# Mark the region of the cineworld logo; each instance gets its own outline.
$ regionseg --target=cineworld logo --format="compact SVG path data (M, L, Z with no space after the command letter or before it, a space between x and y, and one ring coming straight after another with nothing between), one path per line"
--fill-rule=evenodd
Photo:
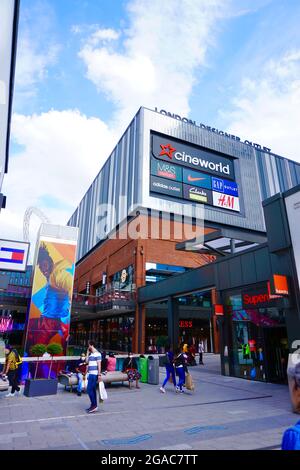
M190 155L184 152L179 152L173 147L169 144L165 145L161 144L160 146L162 150L158 156L166 156L172 160L174 153L174 157L177 161L192 165L198 168L209 170L212 172L217 172L223 174L230 175L230 169L229 164L224 164L221 162L217 163L198 157Z

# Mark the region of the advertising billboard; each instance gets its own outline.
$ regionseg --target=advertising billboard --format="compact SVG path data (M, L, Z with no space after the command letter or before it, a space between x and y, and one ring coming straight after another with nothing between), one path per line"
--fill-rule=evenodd
M40 344L48 345L50 343L57 343L61 345L65 354L68 340L75 267L76 247L77 241L41 236L38 241L34 272L31 301L29 311L25 344L25 352L30 355L30 350L33 345Z
M0 0L0 7L0 88L0 191L1 189L4 173L7 172L8 160L8 150L9 138L10 120L12 101L12 89L14 74L14 69L16 49L16 44L17 28L19 4L19 0Z
M297 273L299 289L300 287L300 227L299 223L300 217L300 191L298 191L286 197L285 200L286 209L291 238L292 244Z
M212 206L231 211L240 212L239 189L235 181L234 162L234 158L227 157L217 152L210 151L189 143L181 142L171 137L156 133L151 132L152 145L151 164L150 192L178 198ZM166 181L166 179L173 180L174 184Z
M30 244L26 242L21 242L17 241L7 240L0 239L0 271L8 271L25 272L26 270L29 252Z
M210 151L189 143L179 142L173 138L168 136L159 135L152 133L152 152L154 157L158 159L182 165L191 169L200 171L204 171L214 176L219 176L234 180L235 179L233 158L226 157L216 152Z

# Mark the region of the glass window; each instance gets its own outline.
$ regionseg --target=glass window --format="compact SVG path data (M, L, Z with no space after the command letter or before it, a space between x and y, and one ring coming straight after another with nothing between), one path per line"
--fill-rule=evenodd
M285 314L283 309L273 307L255 308L243 308L242 293L234 293L226 297L226 314L228 322L230 343L229 346L229 355L232 371L234 376L255 380L283 383L286 381L286 372L288 356L288 349L287 334L285 320Z

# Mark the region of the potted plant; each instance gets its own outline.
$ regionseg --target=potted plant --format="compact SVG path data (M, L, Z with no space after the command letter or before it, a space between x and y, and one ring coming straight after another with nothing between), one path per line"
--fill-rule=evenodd
M63 354L63 347L58 343L49 343L47 347L47 353L51 356L62 356ZM54 361L51 361L49 373L49 377L51 377L51 373L53 362ZM60 364L61 363L57 362L56 373L58 368L58 367Z
M57 387L58 383L57 378L50 378L50 376L52 361L50 366L47 378L37 378L37 374L39 362L39 359L43 357L47 351L48 348L43 344L39 343L31 347L30 351L31 355L38 358L35 369L34 377L29 379L28 377L25 381L24 395L28 397L52 395L57 393Z

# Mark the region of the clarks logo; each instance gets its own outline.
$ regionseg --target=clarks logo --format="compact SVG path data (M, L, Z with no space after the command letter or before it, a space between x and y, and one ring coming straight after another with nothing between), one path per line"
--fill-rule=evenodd
M172 161L173 153L177 150L174 148L169 144L166 145L160 144L160 146L162 150L159 155L159 156L163 156L165 155L169 157Z
M160 144L161 150L159 157L163 156L167 156L171 161L173 158L173 153L175 159L179 161L199 168L199 167L215 172L224 173L222 174L230 175L230 169L229 164L225 164L221 162L218 163L198 157L189 155L184 152L179 152L169 144L166 145ZM189 181L194 181L190 179Z

